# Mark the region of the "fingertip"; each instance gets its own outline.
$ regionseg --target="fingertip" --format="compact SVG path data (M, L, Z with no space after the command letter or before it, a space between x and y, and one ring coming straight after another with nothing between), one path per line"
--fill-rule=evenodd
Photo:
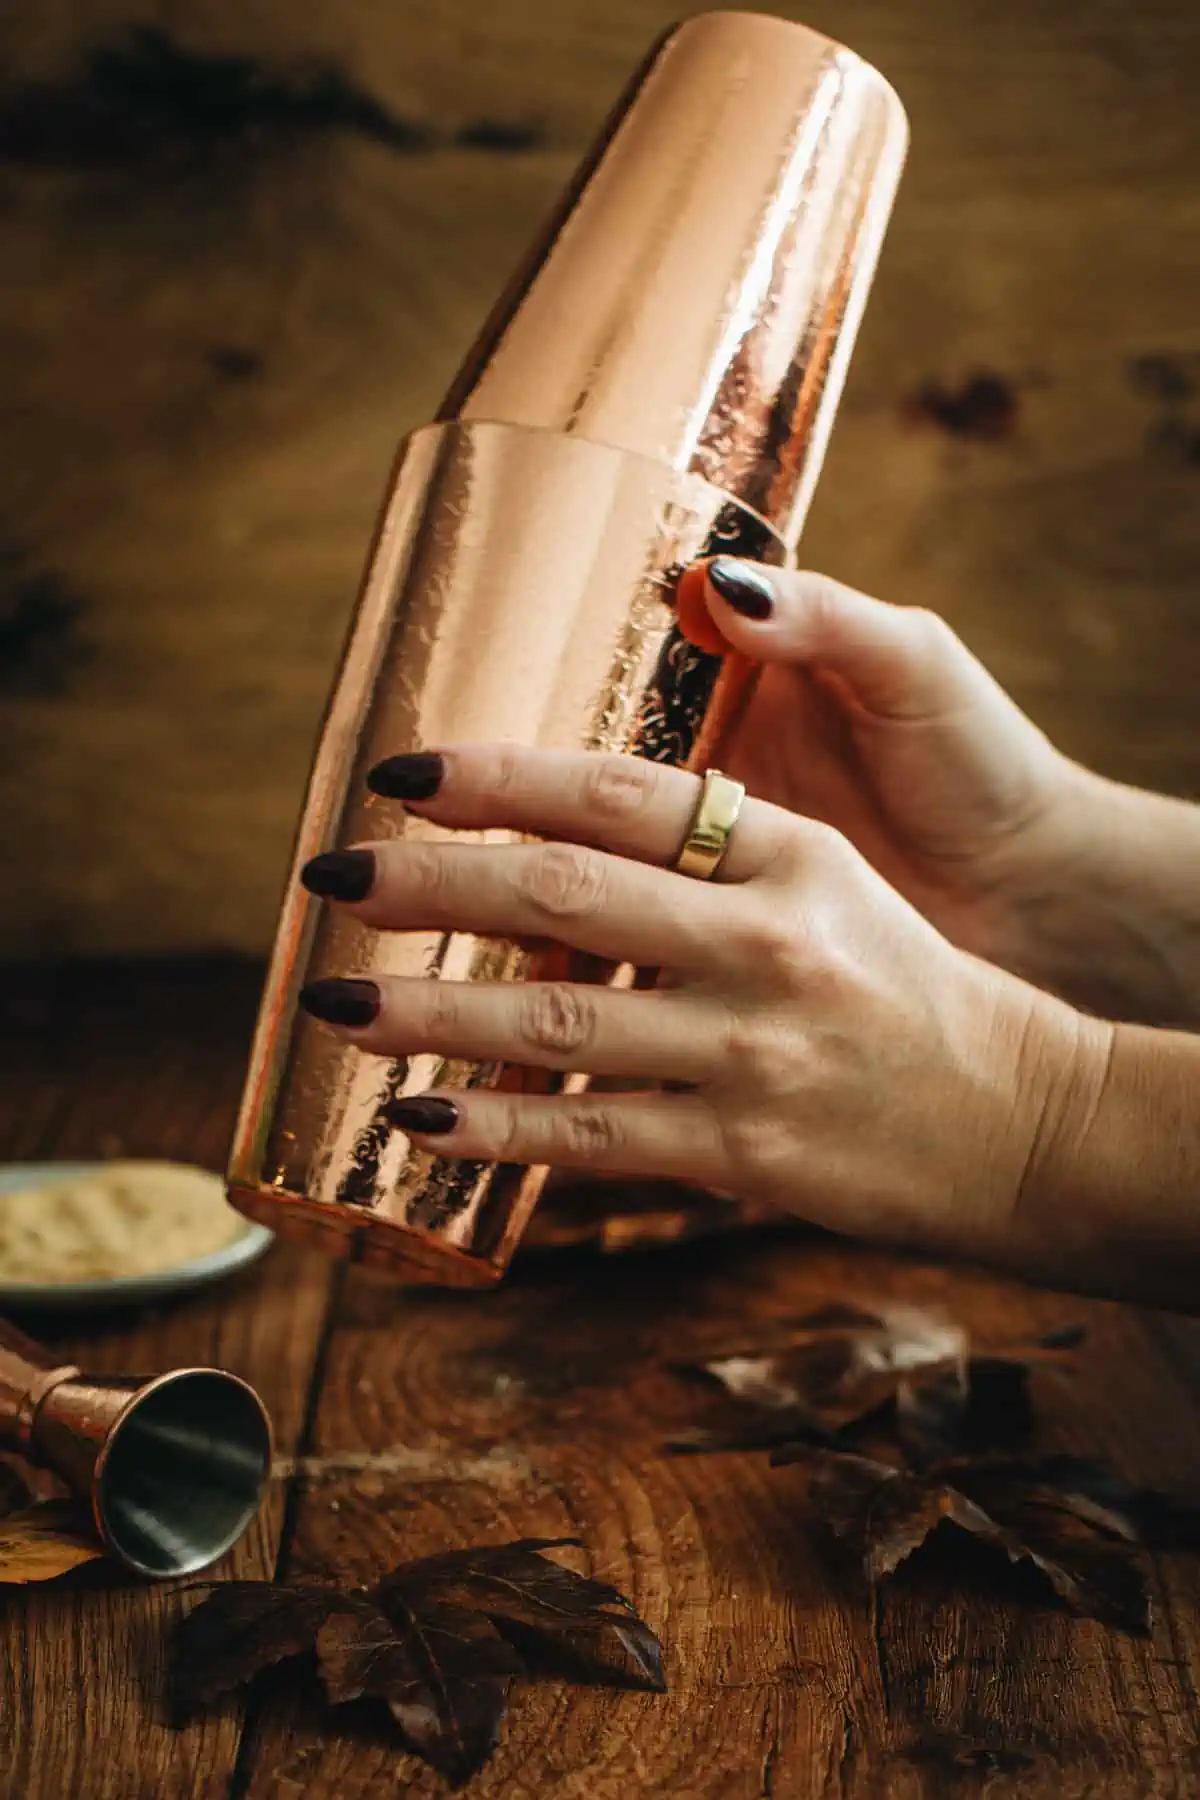
M390 1123L407 1134L417 1137L440 1138L455 1131L462 1124L463 1110L457 1102L444 1096L433 1094L398 1097L389 1103L385 1109Z
M775 615L778 596L773 572L764 566L739 558L719 555L708 563L706 571L710 603L717 618L721 618L723 608L731 610L739 624L746 621L759 626Z
M323 852L309 859L299 871L299 880L308 893L317 898L351 904L358 903L368 898L378 873L374 851L369 848L352 848Z
M302 1010L321 1022L346 1030L364 1030L375 1023L381 1010L383 995L377 983L368 979L327 977L316 979L302 986L298 994L298 1001Z
M758 653L758 629L775 618L777 599L775 571L747 559L722 554L690 565L678 582L676 594L680 628L691 643L704 650L721 654L740 648Z
M443 783L446 770L446 757L440 752L422 750L397 754L376 763L366 773L366 786L377 796L412 804L431 801L436 797Z

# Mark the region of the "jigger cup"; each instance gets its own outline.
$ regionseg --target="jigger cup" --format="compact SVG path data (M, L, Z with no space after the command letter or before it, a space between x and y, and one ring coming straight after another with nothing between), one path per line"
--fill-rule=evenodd
M88 1500L100 1538L115 1558L140 1575L162 1579L190 1574L211 1565L239 1539L257 1513L272 1460L272 1428L262 1401L247 1383L224 1371L204 1367L177 1369L152 1377L90 1375L56 1358L7 1323L0 1321L0 1447L55 1472L72 1490Z

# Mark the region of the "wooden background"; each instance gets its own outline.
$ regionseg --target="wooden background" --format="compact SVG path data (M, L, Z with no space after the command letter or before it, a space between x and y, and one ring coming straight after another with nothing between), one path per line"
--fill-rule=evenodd
M428 413L498 285L648 38L681 11L672 0L313 0L42 1L0 13L0 840L9 877L0 896L0 954L266 947L310 750L393 444ZM1059 742L1113 773L1179 791L1200 790L1200 597L1200 8L1184 0L814 0L780 9L840 37L883 67L910 108L914 150L810 530L808 560L881 593L941 608Z

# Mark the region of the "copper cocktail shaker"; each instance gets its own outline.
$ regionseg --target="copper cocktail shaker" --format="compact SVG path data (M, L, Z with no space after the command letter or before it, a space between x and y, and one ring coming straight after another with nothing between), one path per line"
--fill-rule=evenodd
M111 1553L127 1567L150 1577L165 1578L194 1572L214 1562L240 1538L257 1513L271 1467L272 1436L269 1418L257 1393L238 1377L212 1367L178 1369L152 1377L88 1375L0 1320L0 1448L52 1470L90 1504L97 1531Z
M688 561L721 552L788 563L814 489L903 161L907 123L892 89L852 52L802 27L760 15L714 12L677 27L647 57L524 266L498 304L433 423L402 446L315 763L252 1054L229 1176L233 1203L273 1227L415 1278L479 1286L501 1274L528 1220L547 1172L418 1154L387 1118L393 1098L441 1086L578 1087L583 1078L416 1055L391 1065L348 1047L296 1009L298 986L323 975L415 974L459 980L519 979L531 971L527 952L462 933L377 934L307 898L293 877L301 862L334 846L399 835L418 841L441 831L368 794L363 774L384 755L466 739L627 752L700 768L719 759L720 740L755 679L750 665L693 649L673 624L672 584Z

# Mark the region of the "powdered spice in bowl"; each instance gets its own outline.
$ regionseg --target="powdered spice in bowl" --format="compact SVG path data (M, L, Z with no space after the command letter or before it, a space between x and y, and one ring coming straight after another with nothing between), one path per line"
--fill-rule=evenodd
M87 1164L32 1164L0 1166L0 1303L15 1305L113 1304L126 1299L149 1299L216 1279L261 1255L273 1235L264 1228L250 1224L227 1203L221 1178L205 1170L172 1162L126 1160Z

